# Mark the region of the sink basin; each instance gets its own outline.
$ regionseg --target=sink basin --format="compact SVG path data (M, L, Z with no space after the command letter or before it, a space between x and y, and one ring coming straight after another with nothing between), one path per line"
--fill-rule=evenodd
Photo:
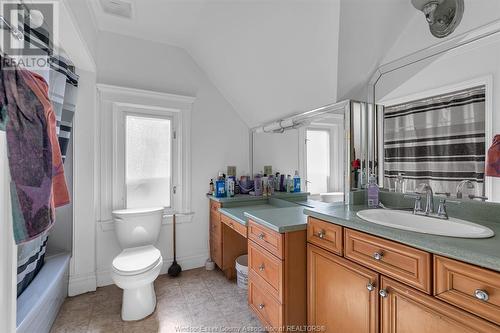
M494 232L490 229L481 225L463 220L450 217L448 220L444 220L420 215L415 215L411 212L396 210L374 209L370 209L357 212L357 216L366 221L389 227L422 233L429 234L452 237L469 238L486 238L494 236Z

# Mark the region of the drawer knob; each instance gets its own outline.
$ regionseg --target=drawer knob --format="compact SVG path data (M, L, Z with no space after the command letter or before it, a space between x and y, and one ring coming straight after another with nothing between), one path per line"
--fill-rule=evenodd
M486 301L485 302L489 300L489 296L487 292L483 290L479 289L475 290L474 294L476 298L482 301Z
M260 272L264 271L265 267L264 264L261 264L259 267L259 271L262 271Z
M261 303L261 304L258 305L259 309L262 309L260 310L264 309L265 305Z
M265 234L264 233L260 233L258 236L258 238L262 240L263 238L264 240Z
M384 298L388 297L388 293L385 289L381 289L379 292L379 295L383 298Z
M380 261L382 259L383 255L381 252L376 252L373 254L373 258L376 260Z
M321 239L324 239L326 234L324 230L321 230L318 234L317 236Z
M375 290L375 286L371 283L368 283L366 286L366 287L368 290L368 291L372 292L371 291Z

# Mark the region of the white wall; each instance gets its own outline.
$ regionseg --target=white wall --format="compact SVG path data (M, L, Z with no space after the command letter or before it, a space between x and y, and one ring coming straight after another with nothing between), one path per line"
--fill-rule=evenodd
M274 173L278 172L286 174L294 175L295 170L299 170L299 132L297 129L288 130L283 133L253 133L253 170L254 174L264 171L264 166L271 165Z
M400 99L423 92L449 86L454 86L474 79L491 76L492 80L492 134L500 134L500 92L498 88L500 84L500 33L486 39L449 52L442 56L429 61L404 71L397 71L384 76L377 87L377 99L391 100ZM500 179L489 177L493 184L493 194L490 199L494 201L500 201ZM485 138L490 142L491 138Z
M465 8L463 17L461 23L452 34L443 39L439 39L433 36L430 32L427 23L423 14L412 7L414 13L412 18L408 20L407 24L401 31L397 40L387 52L382 63L386 63L438 43L474 29L496 20L500 19L500 1L496 0L465 0L464 3Z
M216 176L217 170L225 170L227 165L235 165L239 172L249 170L248 137L248 128L203 72L185 51L176 47L132 38L112 33L102 32L99 36L96 60L99 83L196 97L191 116L192 209L195 214L192 221L180 224L177 230L177 250L178 260L184 268L200 267L208 257L208 200L205 196L210 179ZM111 283L109 274L112 260L120 251L114 232L105 228L97 220L96 239L97 276L99 286ZM158 245L165 260L164 271L169 267L172 255L172 241L171 224L163 225Z
M208 1L201 12L190 44L187 49L250 127L256 126L262 123L329 104L337 101L337 81L339 14L340 0L318 1L300 1L276 0L274 1Z

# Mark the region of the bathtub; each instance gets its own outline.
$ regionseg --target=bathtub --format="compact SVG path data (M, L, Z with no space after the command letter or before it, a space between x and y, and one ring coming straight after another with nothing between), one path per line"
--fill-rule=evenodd
M53 253L55 254L47 253L45 260L45 264L31 283L17 299L17 304L16 333L45 333L50 331L51 327L68 292L68 283L70 254L65 252Z

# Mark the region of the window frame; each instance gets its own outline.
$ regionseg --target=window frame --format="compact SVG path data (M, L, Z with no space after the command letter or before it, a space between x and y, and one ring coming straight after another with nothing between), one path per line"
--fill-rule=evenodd
M123 112L137 112L141 115L147 114L164 116L171 115L175 121L172 125L176 138L172 140L173 152L175 148L177 158L173 158L172 172L176 171L175 180L172 174L172 188L176 187L176 193L172 195L171 208L165 210L166 215L170 215L175 212L179 214L177 222L181 223L192 221L193 213L191 209L191 138L190 127L192 106L196 98L192 97L128 88L103 84L98 84L97 89L100 114L98 147L99 155L96 165L101 165L98 182L99 187L95 194L95 199L98 207L97 218L103 230L112 230L114 226L112 214L113 210L124 208L123 196L125 183L124 172L119 170L120 162L124 171L124 148L123 139L120 144L119 127L121 131L125 131ZM163 223L171 223L171 218L165 218Z

